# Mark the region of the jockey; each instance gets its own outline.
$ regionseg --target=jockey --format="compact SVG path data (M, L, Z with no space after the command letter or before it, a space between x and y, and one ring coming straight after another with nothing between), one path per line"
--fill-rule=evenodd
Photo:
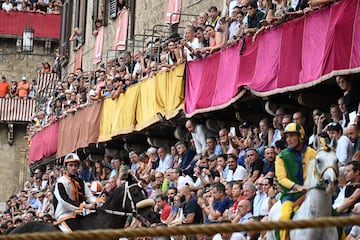
M54 199L55 217L56 223L63 232L69 232L80 229L79 222L79 217L82 213L84 209L90 209L94 208L94 203L96 199L91 193L90 189L85 185L84 181L77 177L80 161L79 155L72 153L66 155L64 161L65 171L63 176L60 177L57 181L54 192Z
M302 126L296 123L290 123L285 127L284 133L288 147L282 151L280 153L276 158L275 165L275 173L278 182L283 191L281 198L282 207L281 208L281 216L279 220L284 220L282 221L290 220L294 210L294 204L308 189L303 186L308 174L307 171L309 161L315 158L316 152L315 150L309 147L304 143L305 137L305 132ZM280 240L289 239L289 230L280 230Z

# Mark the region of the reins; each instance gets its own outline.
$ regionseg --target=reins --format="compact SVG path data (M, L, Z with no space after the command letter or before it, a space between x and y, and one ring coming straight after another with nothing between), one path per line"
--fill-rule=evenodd
M142 218L141 221L139 218L140 215L137 212L130 190L132 187L139 186L139 184L137 183L131 184L133 185L128 186L128 182L125 182L124 191L124 195L122 203L122 208L125 209L125 206L127 197L129 198L131 206L132 211L131 212L123 211L119 211L107 209L103 209L101 208L97 209L97 211L101 211L106 213L108 214L120 216L133 216L142 222L143 223L144 223ZM143 224L146 225L148 224Z
M316 162L315 161L314 170L314 174L317 178L318 182L319 180L318 184L308 190L315 188L323 190L327 189L326 188L326 183L322 180L323 176L327 170L332 169L335 173L337 177L338 175L338 169L331 165L327 166L319 173L318 169L317 168ZM317 153L321 151L329 152L333 150L330 145L327 144L325 145L319 149L318 149Z
M314 158L314 176L317 178L318 182L316 185L309 188L308 187L308 191L315 189L324 190L326 190L326 184L323 180L322 178L327 170L332 169L338 177L338 171L335 167L330 165L326 167L319 173L318 169L317 168L316 161ZM325 152L333 151L331 147L329 145L325 145L317 151L317 153L321 151L327 151ZM291 191L291 193L297 193L301 191L299 191Z

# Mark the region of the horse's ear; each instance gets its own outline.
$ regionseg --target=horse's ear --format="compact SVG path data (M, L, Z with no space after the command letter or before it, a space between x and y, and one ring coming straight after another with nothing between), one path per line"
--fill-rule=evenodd
M127 181L129 184L130 185L135 184L133 183L138 183L139 181L135 175L130 171L128 171L127 174Z
M315 136L315 138L313 142L313 147L314 149L318 149L322 146L321 142L319 138L319 136Z
M337 139L334 137L331 141L330 145L331 147L331 148L335 150L337 146Z

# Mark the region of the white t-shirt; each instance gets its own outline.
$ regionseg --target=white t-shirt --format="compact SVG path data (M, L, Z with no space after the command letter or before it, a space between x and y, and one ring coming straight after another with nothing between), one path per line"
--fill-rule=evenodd
M230 240L246 240L245 236L243 235L239 232L235 232L233 233L232 234ZM220 233L217 233L217 234L213 236L212 240L223 240L223 239Z
M229 172L228 172L226 181L228 182L241 180L241 181L245 179L247 176L247 172L246 170L243 166L239 165L238 165L234 173L232 169L231 171L229 168Z
M354 150L352 144L350 140L347 136L342 135L337 141L336 154L337 157L339 161L342 165L345 165L351 161L352 159L353 154Z
M11 11L13 9L13 5L10 3L5 3L5 1L2 5L2 9L6 11Z
M184 186L185 186L186 183L191 186L194 186L194 183L191 177L187 175L185 177L183 176L179 176L177 184L177 188Z
M197 49L201 49L202 47L199 41L199 39L195 37L192 42L188 41L187 43L193 50ZM187 61L192 61L197 59L196 55L195 57L194 55L192 58L191 53L189 49L185 47L187 57Z
M231 16L233 11L233 8L236 6L240 7L240 3L236 0L232 0L231 2L230 0L229 7L229 11L228 15Z

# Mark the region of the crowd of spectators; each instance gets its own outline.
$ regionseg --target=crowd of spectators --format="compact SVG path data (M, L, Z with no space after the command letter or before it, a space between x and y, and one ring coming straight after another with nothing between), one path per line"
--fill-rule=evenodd
M61 13L62 1L60 0L1 0L0 5L1 9L7 12L13 11L28 12L33 12L45 14L59 14Z
M8 82L5 76L1 76L0 87L0 98L4 98L8 99L10 98L19 99L36 99L39 90L38 87L37 83L35 79L32 80L31 83L28 82L26 77L24 75L19 82L15 80L12 80L10 84Z
M355 87L347 77L339 76L336 81L344 93L327 111L318 109L312 111L312 119L306 119L305 113L298 111L290 111L280 106L271 120L265 118L254 124L245 121L237 126L228 126L215 132L193 119L189 119L184 126L188 132L188 140L178 142L172 146L149 147L146 152L140 153L132 151L126 156L118 154L112 156L108 154L97 160L91 156L84 159L79 174L80 178L89 183L90 190L95 183L101 186L101 190L91 190L97 196L102 195L102 200L109 196L115 188L123 183L124 175L130 171L137 176L148 195L156 203L155 208L161 215L162 222L169 226L185 224L216 223L230 222L237 223L245 223L251 221L266 221L270 209L278 200L282 190L277 184L275 172L275 160L280 151L286 148L283 131L289 123L294 122L306 128L305 142L311 146L315 136L323 138L326 143L333 139L337 140L336 153L339 160L339 186L333 197L333 207L342 215L359 214L360 148L360 100ZM9 199L7 209L2 216L3 225L9 227L30 221L53 221L52 189L57 178L63 174L63 167L49 164L45 169L39 168L25 184L23 189ZM265 239L263 232L240 232L232 234L233 239ZM353 230L345 229L349 240L359 236L356 225ZM223 239L220 233L214 236L198 235L196 239ZM135 218L128 222L128 227L136 227L140 224ZM356 118L351 117L355 112Z
M64 76L57 84L54 93L41 108L40 115L45 116L41 122L40 128L36 127L36 131L78 109L94 102L110 97L114 100L131 85L153 77L160 72L168 71L183 63L207 56L226 46L235 44L246 36L254 35L254 40L259 31L279 23L288 18L283 17L279 20L282 15L279 13L266 20L267 24L264 24L264 18L271 9L278 11L282 10L282 14L286 15L294 10L300 11L310 7L302 1L300 5L294 1L291 6L285 6L285 1L279 1L271 7L266 7L267 1L244 0L240 1L228 1L228 10L222 16L215 6L211 6L207 12L201 12L198 17L194 17L185 29L183 38L177 33L160 35L153 40L146 42L145 49L122 53L119 57L107 59L97 71L84 71L80 68L75 71ZM42 72L54 72L59 73L59 67L63 60L57 51L53 70L47 62L42 65ZM82 29L74 28L73 32L68 41L77 41L77 49L83 44L82 37ZM101 19L97 19L96 26L101 28ZM122 1L118 2L122 7L126 7ZM38 112L33 118L39 119ZM30 98L37 95L27 94ZM315 1L311 1L312 5L316 5ZM92 34L97 35L97 30ZM13 85L18 84L14 80ZM10 96L17 96L11 93ZM275 17L280 18L275 21ZM32 87L36 82L29 86Z
M124 172L130 171L138 177L149 198L156 202L155 210L161 214L161 221L169 226L185 224L214 223L224 222L243 223L250 221L266 221L269 210L278 199L282 189L277 185L275 174L275 160L278 153L287 146L282 130L292 121L306 127L306 143L311 145L317 136L323 137L328 142L335 137L339 141L336 151L339 161L340 173L338 190L334 198L334 209L345 215L360 213L358 184L360 180L360 171L358 162L360 158L360 111L358 90L346 76L340 76L335 80L344 94L331 105L328 110L316 109L312 110L312 119L306 119L305 113L279 107L272 119L260 119L258 123L243 122L238 126L228 126L215 133L203 125L190 118L185 125L190 137L187 141L179 141L173 146L150 147L144 154L132 151L127 156L113 155L106 155L100 160L95 160L91 157L84 159L79 175L84 181L100 183L105 197L112 194L113 189L122 184ZM131 85L152 77L162 71L168 71L182 63L204 57L228 45L234 45L245 36L251 36L256 42L256 36L269 27L278 24L290 15L303 14L297 11L309 7L301 4L293 6L293 11L286 5L286 1L262 1L244 0L229 2L229 13L222 17L216 7L210 7L209 12L201 12L185 29L184 40L177 33L167 37L160 37L153 42L148 42L145 50L136 50L133 54L127 52L115 59L110 59L98 70L85 72L80 68L66 76L57 83L55 92L47 101L42 110L34 116L33 127L38 130L78 109L107 97L115 99ZM39 168L25 184L24 189L9 198L6 211L2 215L1 230L29 221L53 221L52 190L55 182L63 173L63 167L48 164L45 169ZM264 239L264 233L256 232L232 233L233 239ZM11 85L3 95L6 78L3 76L0 86L0 97L11 97ZM222 239L221 233L214 236L196 236L202 239ZM359 233L348 230L348 239L359 237ZM343 204L349 199L355 199L350 208L345 208ZM133 228L140 225L135 219L127 224ZM43 71L53 72L48 63ZM28 93L26 97L33 98L37 95ZM330 2L322 0L321 4ZM97 196L100 192L93 191Z

